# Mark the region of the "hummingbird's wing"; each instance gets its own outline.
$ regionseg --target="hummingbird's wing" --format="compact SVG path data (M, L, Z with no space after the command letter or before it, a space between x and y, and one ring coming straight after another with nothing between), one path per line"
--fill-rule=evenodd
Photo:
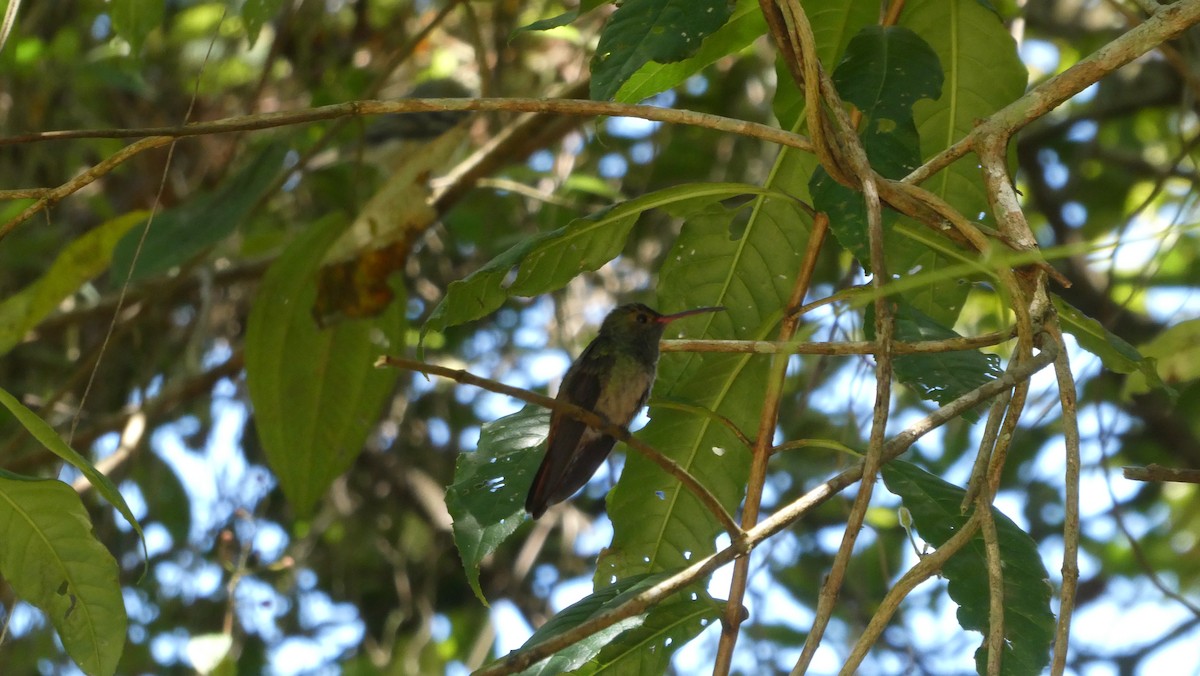
M556 410L552 413L545 455L532 483L526 502L526 509L535 519L540 517L548 507L569 497L586 483L615 444L615 440ZM595 348L595 343L588 346L567 372L556 399L573 403L589 410L595 410L603 388L602 375L608 370L607 363L611 359Z

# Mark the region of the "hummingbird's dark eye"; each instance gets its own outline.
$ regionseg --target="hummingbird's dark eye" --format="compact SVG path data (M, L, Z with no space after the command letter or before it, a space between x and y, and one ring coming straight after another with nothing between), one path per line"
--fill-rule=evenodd
M640 323L645 323L649 320L648 315L639 312L636 316L636 320Z

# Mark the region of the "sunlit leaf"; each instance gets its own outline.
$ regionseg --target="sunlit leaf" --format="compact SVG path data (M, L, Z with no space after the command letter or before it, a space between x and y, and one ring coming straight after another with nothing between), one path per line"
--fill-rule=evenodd
M1009 30L995 13L976 0L916 0L905 3L898 24L918 34L936 53L945 76L945 84L939 99L918 101L913 108L920 136L922 158L929 158L968 134L976 124L1023 94L1028 80L1028 71L1019 58L1016 44ZM959 160L924 183L923 187L942 197L968 218L978 221L989 209L976 157L972 156Z
M61 437L40 417L22 404L12 394L0 388L0 405L7 409L29 433L48 450L80 471L103 498L113 505L137 533L145 550L145 542L141 526L120 492L108 477L97 470L93 464L63 441Z
M262 27L268 21L278 12L284 0L245 0L241 7L241 15L245 25L247 37L251 46L255 45Z
M115 32L129 42L134 54L140 53L145 40L151 31L163 24L165 2L138 0L111 0L109 11Z
M32 329L55 310L63 301L88 281L108 267L115 246L130 228L144 221L145 212L132 212L110 220L96 227L69 243L39 279L23 289L0 302L0 354L7 353Z
M370 320L347 321L321 331L309 311L316 297L315 274L324 255L346 226L335 216L314 223L294 241L265 274L248 320L245 354L248 387L259 437L271 468L297 515L307 515L335 478L350 467L358 455L394 385L397 373L392 369L377 369L373 365L378 356L403 344L403 303L394 304L387 312Z
M621 634L594 658L574 673L582 675L603 674L655 674L668 672L673 652L697 636L722 613L724 604L715 600L700 586L691 590L683 590L653 607L640 625Z
M549 412L536 406L527 406L519 412L483 425L477 450L460 454L457 460L454 481L447 489L446 504L453 521L454 538L469 583L479 600L488 603L479 584L479 566L482 560L494 552L524 521L524 500L542 457L539 448L548 434Z
M1050 608L1052 586L1034 540L996 508L992 510L998 535L1004 582L1004 627L1005 645L1002 666L1002 674L1039 674L1049 663L1049 648L1054 636L1055 620ZM939 548L964 525L968 517L961 514L960 509L965 491L909 463L894 460L882 468L882 476L889 491L901 497L912 514L914 524L923 539ZM963 628L987 634L989 623L989 585L983 536L978 534L943 566L942 572L948 582L948 594L959 605L958 620ZM986 673L986 650L982 646L975 654L980 673Z
M1141 346L1139 352L1146 354L1145 361L1154 361L1155 373L1161 376L1160 387L1166 383L1178 384L1200 379L1200 319L1190 319L1169 327L1149 342ZM1149 378L1140 370L1131 374L1126 383L1126 394L1132 394L1149 391Z
M69 655L86 674L107 675L115 673L126 639L127 618L115 559L94 536L88 514L77 493L69 486L57 480L35 480L0 472L0 554L0 572L18 597L45 611Z
M1125 374L1140 373L1150 387L1173 392L1160 378L1154 359L1145 357L1131 344L1109 331L1101 324L1053 293L1051 297L1064 331L1075 337L1081 347L1100 358L1105 367L1112 371Z
M636 103L656 94L678 86L690 77L721 58L745 48L766 31L766 24L758 0L738 0L727 22L715 32L707 37L695 54L685 59L669 63L648 62L631 75L614 97L617 102Z
M690 57L700 48L703 40L722 26L730 16L732 6L725 0L626 0L611 17L600 38L592 63L591 97L596 100L609 100L632 75L648 62L670 63Z
M501 306L510 295L536 295L561 288L582 272L596 270L619 255L631 230L643 212L659 207L676 216L683 216L713 202L745 194L763 194L769 191L745 184L707 183L675 186L615 205L583 218L575 219L562 228L523 240L465 278L451 283L445 295L423 327L422 332L437 331L486 316ZM510 286L505 283L512 269L519 266L516 278Z

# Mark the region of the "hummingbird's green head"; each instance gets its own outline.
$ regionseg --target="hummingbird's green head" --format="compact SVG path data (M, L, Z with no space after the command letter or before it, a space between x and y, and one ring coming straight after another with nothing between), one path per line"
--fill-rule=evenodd
M611 311L604 320L599 332L601 336L631 341L648 342L656 346L668 324L674 320L695 314L706 312L724 311L724 307L704 307L666 315L660 313L643 304L635 303L620 306Z

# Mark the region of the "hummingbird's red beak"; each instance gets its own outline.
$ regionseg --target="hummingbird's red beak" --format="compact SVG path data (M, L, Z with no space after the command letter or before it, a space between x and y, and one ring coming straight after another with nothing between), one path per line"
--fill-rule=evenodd
M687 310L672 314L659 316L656 320L659 323L666 324L675 320L696 314L723 311L727 309L719 305L712 307L704 307Z

